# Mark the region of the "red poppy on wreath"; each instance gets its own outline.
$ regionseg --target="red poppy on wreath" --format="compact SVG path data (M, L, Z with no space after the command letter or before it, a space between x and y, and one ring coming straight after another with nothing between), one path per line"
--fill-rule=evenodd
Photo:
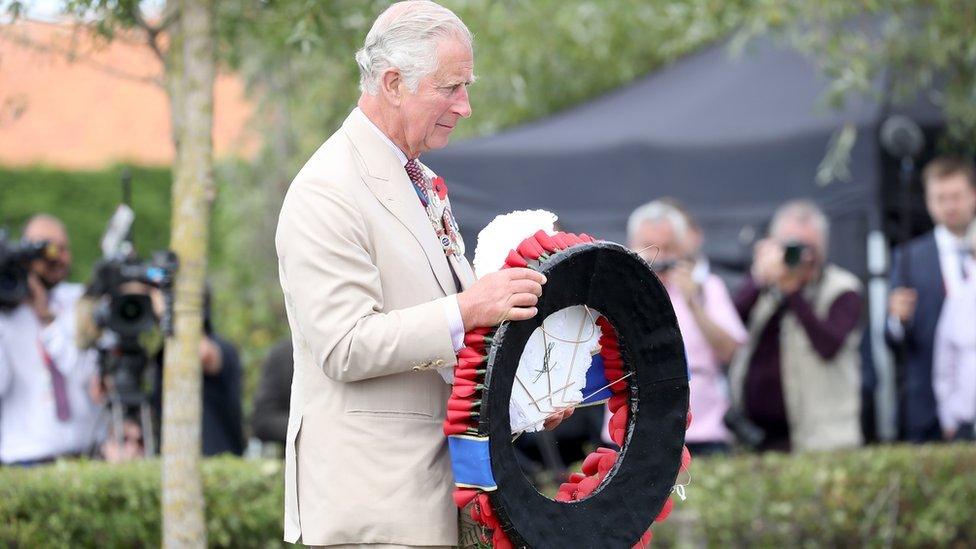
M438 176L434 177L432 182L434 191L436 192L440 200L442 201L446 199L448 191L446 183L443 177Z

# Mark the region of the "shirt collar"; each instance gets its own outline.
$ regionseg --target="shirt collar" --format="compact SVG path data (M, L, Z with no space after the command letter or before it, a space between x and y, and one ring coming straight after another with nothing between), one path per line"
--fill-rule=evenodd
M965 248L965 239L955 235L944 226L940 224L935 227L934 232L937 245L941 253L952 252L958 252L960 250Z
M408 158L400 148L374 123L370 120L360 108L356 107L353 112L362 118L373 131L390 147L397 157L401 166L405 166L408 162Z

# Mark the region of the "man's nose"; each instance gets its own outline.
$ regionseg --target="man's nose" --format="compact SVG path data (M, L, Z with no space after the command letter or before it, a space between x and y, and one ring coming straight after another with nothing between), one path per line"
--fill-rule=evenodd
M457 115L463 118L467 118L471 116L472 112L469 99L468 91L466 87L462 86L457 100L454 105L453 110Z

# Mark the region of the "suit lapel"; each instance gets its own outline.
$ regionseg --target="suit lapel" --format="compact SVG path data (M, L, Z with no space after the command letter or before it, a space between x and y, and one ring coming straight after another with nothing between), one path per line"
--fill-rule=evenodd
M354 112L344 121L343 128L362 161L364 169L363 178L365 184L385 208L405 226L421 246L431 269L446 296L454 294L456 290L443 249L405 171L394 153L384 141L369 127L364 115Z

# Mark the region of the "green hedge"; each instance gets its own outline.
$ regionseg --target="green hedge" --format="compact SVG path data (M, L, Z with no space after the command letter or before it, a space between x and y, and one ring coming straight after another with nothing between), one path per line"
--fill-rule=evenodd
M654 528L656 546L681 545L787 547L935 546L946 547L976 547L976 521L972 520L976 504L976 445L877 447L848 452L811 454L802 456L771 455L693 460L692 477L686 502L676 502L675 513L666 522Z
M40 167L13 169L0 168L0 228L5 227L18 238L23 224L30 216L40 212L52 213L64 221L71 237L74 259L72 281L88 281L93 263L101 256L99 242L110 217L122 199L121 183L122 165L101 170L72 172ZM134 242L143 256L154 250L168 248L171 204L170 190L171 176L168 169L158 168L132 167L132 206L135 211Z
M881 447L851 452L814 454L799 456L768 455L694 460L687 501L677 503L669 521L655 526L654 546L775 547L936 546L976 546L976 522L971 518L976 505L976 445L919 447ZM0 469L0 547L156 547L160 542L159 461L114 466L101 463L65 463L34 469ZM203 463L209 543L216 547L282 547L281 536L283 486L280 462L222 458Z
M31 469L0 469L0 547L160 547L161 516L159 495L161 471L160 462L153 460L121 465L111 465L99 462L62 463ZM209 545L216 547L282 547L283 487L281 463L274 461L217 458L204 460L203 471Z

